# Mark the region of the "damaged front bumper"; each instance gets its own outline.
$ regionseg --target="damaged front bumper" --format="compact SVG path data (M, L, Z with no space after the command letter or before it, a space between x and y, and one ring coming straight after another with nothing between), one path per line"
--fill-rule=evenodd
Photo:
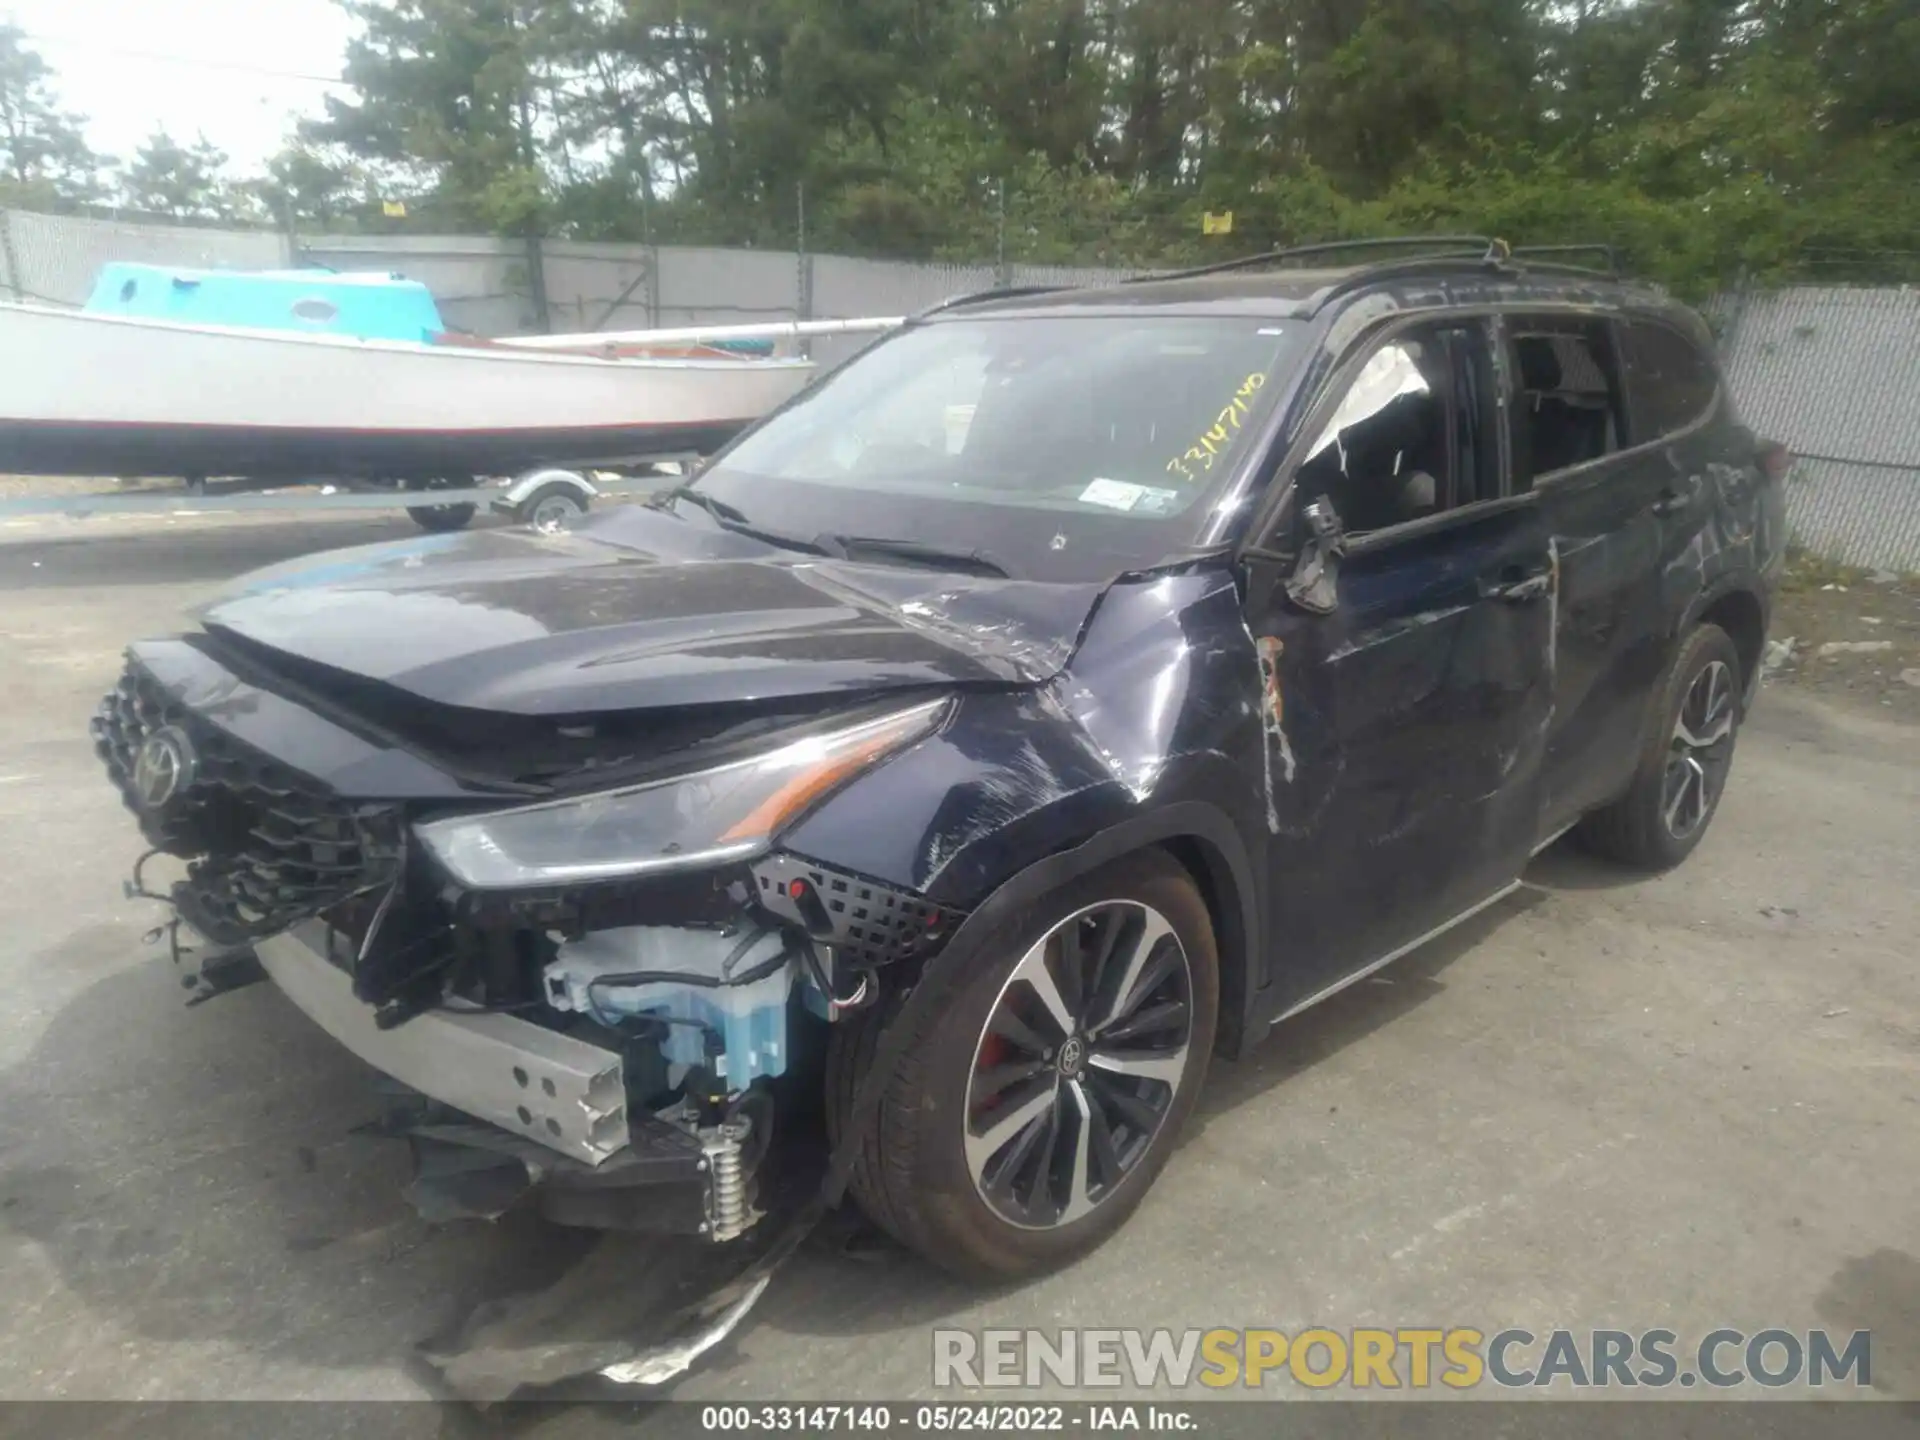
M674 1374L738 1323L776 1267L845 1193L859 1127L871 1125L880 1083L828 1089L834 1024L912 987L967 915L919 891L789 850L774 819L751 849L694 853L682 873L532 874L471 873L476 841L453 845L455 823L553 868L541 843L599 834L563 808L664 802L666 778L534 804L485 789L461 760L363 721L258 660L203 639L139 646L93 722L96 750L152 847L136 868L129 892L170 906L174 916L159 926L198 1001L266 977L317 1025L390 1082L376 1087L398 1097L369 1129L408 1141L416 1168L406 1196L428 1221L535 1213L562 1225L711 1241L663 1248L740 1272L686 1313L692 1330L661 1347L615 1352L603 1367L612 1378L642 1384ZM845 775L805 770L828 741L899 722L878 739L903 743L936 725L948 702L921 701L889 719L808 720L764 755L790 757L771 798L795 806ZM185 874L156 891L141 881L141 867L160 854L181 860ZM704 776L741 772L745 759L697 767L679 788L713 789ZM872 747L851 752L846 767L876 763ZM637 820L623 809L615 853ZM640 744L610 723L608 745ZM530 841L529 813L552 821Z
M378 1025L375 1012L354 996L350 977L328 954L334 932L316 920L257 943L259 965L288 999L335 1040L384 1075L406 1098L382 1127L410 1143L416 1168L407 1196L426 1220L494 1219L532 1195L545 1218L572 1226L734 1239L750 1222L737 1163L743 1135L724 1125L705 1135L647 1114L630 1115L622 1056L619 1051L505 1014L433 1010L392 1028Z
M374 1010L354 995L351 976L328 957L329 927L314 920L257 943L255 952L268 974L294 1004L359 1058L420 1094L590 1166L597 1166L630 1144L623 1059L618 1051L536 1025L508 1014L430 1010L397 1027L380 1028Z
M365 730L300 689L297 703L269 686L298 683L251 669L257 659L198 640L142 644L93 721L96 750L154 850L183 861L185 874L157 893L136 869L129 892L170 905L175 917L159 926L198 1001L267 977L313 1022L383 1076L396 1100L371 1128L408 1142L416 1169L406 1195L426 1219L495 1218L517 1208L578 1228L700 1238L737 1260L819 1213L804 1200L830 1162L821 1087L833 1023L879 1002L888 973L910 977L945 945L964 914L926 896L780 848L669 873L511 886L468 883L427 838L431 824L505 825L499 816L550 815L561 808L511 804L382 731ZM945 710L925 700L901 713L925 727ZM810 736L864 733L867 720ZM565 804L601 804L589 791Z

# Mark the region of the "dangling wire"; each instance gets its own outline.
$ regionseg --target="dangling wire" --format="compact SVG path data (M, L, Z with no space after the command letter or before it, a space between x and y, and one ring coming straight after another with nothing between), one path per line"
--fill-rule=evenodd
M143 898L166 904L172 904L172 897L150 891L145 887L143 873L145 865L156 856L166 852L156 846L148 850L136 860L131 879L123 884L123 892L127 898Z

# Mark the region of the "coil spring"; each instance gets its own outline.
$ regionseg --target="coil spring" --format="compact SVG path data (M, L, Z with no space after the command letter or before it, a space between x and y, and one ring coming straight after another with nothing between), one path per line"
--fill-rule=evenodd
M725 1242L739 1237L749 1226L746 1184L742 1161L743 1144L750 1130L750 1122L743 1116L727 1120L702 1140L709 1171L709 1235L714 1242Z

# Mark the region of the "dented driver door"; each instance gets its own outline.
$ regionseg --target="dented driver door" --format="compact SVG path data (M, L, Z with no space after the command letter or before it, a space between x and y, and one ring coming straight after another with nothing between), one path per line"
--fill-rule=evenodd
M1472 324L1401 333L1395 358L1368 367L1392 399L1381 407L1343 403L1334 418L1343 433L1300 465L1291 512L1362 516L1379 527L1344 536L1316 593L1304 595L1297 581L1310 527L1292 521L1270 548L1249 556L1248 626L1263 660L1273 781L1269 934L1276 938L1271 1013L1284 1015L1382 962L1508 888L1527 861L1540 818L1542 761L1550 712L1556 574L1549 540L1534 497L1505 497L1493 386L1480 329Z

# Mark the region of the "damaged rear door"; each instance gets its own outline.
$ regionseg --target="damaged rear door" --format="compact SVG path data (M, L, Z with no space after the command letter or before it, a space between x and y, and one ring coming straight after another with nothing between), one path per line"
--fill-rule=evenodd
M1266 545L1249 555L1249 624L1265 670L1273 781L1270 934L1277 938L1271 1008L1276 1015L1310 1001L1502 891L1525 865L1537 832L1545 730L1550 713L1556 570L1536 500L1508 494L1488 327L1476 318L1399 327L1344 366L1305 432L1316 437L1296 460L1295 492Z

